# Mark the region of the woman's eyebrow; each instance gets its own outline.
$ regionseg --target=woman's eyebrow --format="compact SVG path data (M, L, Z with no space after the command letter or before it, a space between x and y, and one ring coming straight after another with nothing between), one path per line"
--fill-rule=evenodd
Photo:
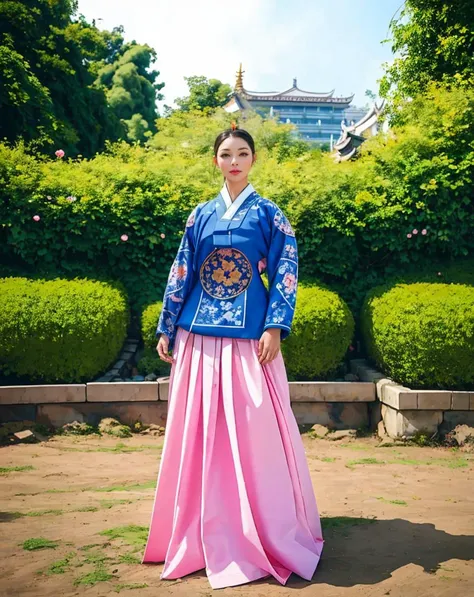
M248 150L248 148L246 147L242 147L237 150L239 151L244 150ZM224 149L220 151L223 151L221 152L229 151L228 149Z

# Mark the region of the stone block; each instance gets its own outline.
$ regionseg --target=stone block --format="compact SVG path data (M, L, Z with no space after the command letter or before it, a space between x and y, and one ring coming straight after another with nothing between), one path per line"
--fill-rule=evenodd
M470 394L470 410L473 410L474 412L474 394L472 391Z
M412 410L417 409L417 392L396 384L386 384L382 386L381 396L378 397L382 403L398 410Z
M349 363L350 372L354 374L359 375L358 371L360 367L367 366L368 364L366 359L351 359Z
M0 386L0 404L27 404L77 402L85 402L86 390L85 384L59 384L55 385L39 385L17 386Z
M36 414L37 406L32 404L8 405L0 405L0 423L4 423L22 421L36 421Z
M418 390L418 403L417 408L420 410L451 410L451 391L429 390Z
M474 411L449 411L444 413L443 427L443 431L446 432L450 431L458 425L466 425L474 427Z
M124 424L131 425L138 421L147 424L153 423L162 426L166 424L167 408L167 403L157 401L153 402L114 403L110 402L96 403L80 403L72 405L63 404L39 405L38 410L37 422L50 426L59 427L67 423L71 423L75 420L93 425L97 425L104 417L114 417Z
M170 378L169 376L167 377L162 377L158 378L157 382L158 388L158 392L159 400L162 401L168 401L169 391L169 382Z
M372 383L356 382L289 382L290 400L293 402L368 402L375 400L375 388Z
M451 399L451 410L470 410L470 392L464 391L453 391Z
M410 437L420 431L424 431L430 434L432 434L438 430L438 426L443 422L443 411L431 411L409 410L400 411L382 403L382 416L385 428L388 435L393 438Z
M86 398L87 402L105 402L158 401L158 387L156 382L110 382L106 384L93 382L87 384L86 393Z
M385 378L384 374L383 374L377 370L367 366L359 366L357 374L360 380L366 382L374 382Z
M330 429L349 429L358 428L362 426L367 426L369 421L367 403L362 403L330 402L302 402L298 401L291 404L293 412L298 424L319 424L324 425Z
M377 429L379 423L382 419L381 412L381 404L379 400L368 404L369 412L369 429L373 431Z

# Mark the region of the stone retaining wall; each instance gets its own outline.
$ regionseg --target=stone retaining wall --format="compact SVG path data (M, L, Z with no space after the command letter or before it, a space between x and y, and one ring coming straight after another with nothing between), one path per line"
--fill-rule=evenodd
M379 372L369 367L364 359L356 359L351 361L351 371L361 379L374 382L376 386L376 393L381 406L381 415L387 434L393 438L411 437L420 432L426 433L431 435L439 431L443 434L450 431L459 424L474 426L474 392L470 391L440 390L414 390L396 383Z
M31 420L56 427L75 421L97 424L102 417L114 417L129 425L139 420L144 424L154 424L164 425L166 421L169 378L160 378L155 382L118 382L56 385L6 386L0 387L0 423L18 420ZM299 424L323 424L333 429L355 429L369 426L371 419L369 405L375 403L375 384L368 382L289 382L292 409Z

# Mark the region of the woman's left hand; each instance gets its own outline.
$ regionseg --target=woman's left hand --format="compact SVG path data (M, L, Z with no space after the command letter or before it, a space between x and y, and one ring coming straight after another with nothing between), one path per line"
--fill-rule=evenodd
M261 365L265 365L275 359L280 350L280 342L281 328L269 328L263 332L258 344L258 350L259 362Z

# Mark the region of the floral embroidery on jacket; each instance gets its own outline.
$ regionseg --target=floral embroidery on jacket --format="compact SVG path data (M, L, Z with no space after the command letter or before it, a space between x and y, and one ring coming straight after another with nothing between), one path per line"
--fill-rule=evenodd
M213 301L207 297L203 297L196 317L195 324L199 325L228 326L243 327L243 304L235 305L233 301L228 301L224 300L218 301Z
M289 221L280 209L277 209L274 216L274 223L276 227L287 235L294 237L295 235L294 231Z
M295 262L285 259L281 259L278 270L280 277L279 281L275 284L277 289L291 308L295 309L297 286L297 265Z
M239 250L232 248L219 248L210 253L201 266L200 277L201 283L204 289L210 296L220 299L232 298L244 292L250 283L252 276L252 268L251 264L245 255Z

